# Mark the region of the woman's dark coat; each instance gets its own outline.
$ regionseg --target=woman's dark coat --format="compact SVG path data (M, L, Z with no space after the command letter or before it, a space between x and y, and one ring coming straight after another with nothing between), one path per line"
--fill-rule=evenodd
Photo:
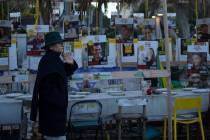
M39 112L39 130L43 135L50 136L61 136L65 135L66 130L67 112L68 99L67 82L67 76L68 76L72 75L74 71L78 68L78 66L75 61L73 65L68 64L64 63L63 62L60 58L60 53L58 53L51 51L47 51L40 61L38 68L38 71L36 80L34 88L31 109L31 114L30 118L32 121L36 121L37 112Z

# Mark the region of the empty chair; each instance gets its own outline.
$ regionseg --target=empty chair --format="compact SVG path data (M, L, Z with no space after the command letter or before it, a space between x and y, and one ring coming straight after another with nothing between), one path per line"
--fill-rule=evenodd
M205 140L204 131L201 114L201 105L202 101L201 97L196 97L191 98L177 98L175 99L174 110L174 115L173 119L174 125L174 140L177 140L177 123L187 125L187 140L189 140L189 126L190 124L199 123L201 132L202 140ZM166 140L166 135L167 123L167 119L165 119L164 124L164 140ZM179 111L187 111L187 110L192 112L192 111L197 113L179 113Z
M0 128L4 126L20 125L19 126L20 131L21 129L22 115L22 101L11 99L2 98L0 101ZM20 132L20 138L21 136L21 131Z
M70 132L70 136L72 137L73 132L79 132L80 134L88 130L95 130L96 132L96 139L98 136L98 131L100 128L101 132L101 138L103 138L102 120L101 119L102 105L99 101L93 100L88 100L84 101L80 101L73 104L70 110L69 120L68 125L68 136Z

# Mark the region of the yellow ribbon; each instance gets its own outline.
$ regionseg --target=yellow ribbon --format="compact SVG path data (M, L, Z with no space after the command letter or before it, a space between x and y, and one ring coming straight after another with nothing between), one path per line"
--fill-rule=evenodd
M35 11L35 24L37 27L38 24L40 13L39 0L36 0Z
M195 0L195 14L197 20L198 18L198 0Z

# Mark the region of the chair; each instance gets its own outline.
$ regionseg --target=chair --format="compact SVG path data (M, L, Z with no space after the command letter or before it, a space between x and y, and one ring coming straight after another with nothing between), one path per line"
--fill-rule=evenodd
M19 136L20 138L18 139L22 139L21 122L22 124L22 101L15 100L11 99L1 98L0 103L0 133L1 134L1 130L3 126L11 126L18 125L20 130L20 134ZM0 137L1 140L1 135Z
M144 140L145 124L146 116L145 118L146 112L146 107L147 103L146 99L119 99L118 102L118 113L114 115L114 117L116 120L118 128L118 140L121 140L122 123L123 119L124 121L128 121L137 120L137 122L141 122L142 128L143 126L143 131L141 131L141 135L143 138ZM130 113L123 113L123 108L130 107L138 107L141 106L142 108L142 112L132 113L128 112Z
M103 132L101 116L102 109L102 105L99 101L93 100L87 100L83 101L80 101L73 104L70 110L69 120L68 125L68 137L70 131L70 137L72 137L73 133L74 132L78 132L81 134L81 131L90 130L96 130L96 135L95 139L97 139L98 135L98 130L101 129L101 137L103 140ZM81 137L81 135L79 136Z
M189 140L189 125L198 122L200 124L200 128L201 132L202 140L205 140L203 124L202 125L201 110L201 104L202 102L201 97L195 97L193 98L177 98L175 99L174 110L174 115L173 119L174 123L174 140L177 140L177 123L183 124L187 125L187 140ZM167 123L167 119L165 119L164 122L164 140L166 140L166 135ZM179 111L188 111L196 110L196 113L194 114L190 113L178 114Z

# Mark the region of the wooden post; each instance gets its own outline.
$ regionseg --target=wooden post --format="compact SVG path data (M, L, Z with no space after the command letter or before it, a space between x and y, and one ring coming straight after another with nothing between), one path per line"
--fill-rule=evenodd
M169 72L169 76L167 78L167 88L168 92L167 97L168 115L168 139L171 140L172 140L172 113L171 96L171 77L170 72L171 74L170 65L170 52L168 52L172 49L168 48L172 46L169 46L169 39L168 28L167 11L167 0L163 0L164 14L164 30L165 38L166 54L166 58L167 62L166 60L167 71Z

